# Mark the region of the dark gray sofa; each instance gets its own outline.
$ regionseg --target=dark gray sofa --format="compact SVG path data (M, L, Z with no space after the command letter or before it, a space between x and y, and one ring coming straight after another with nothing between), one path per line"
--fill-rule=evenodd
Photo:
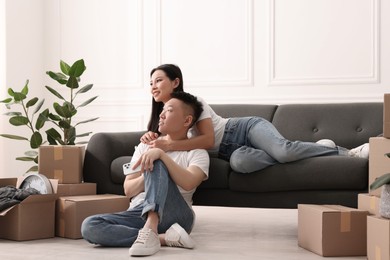
M334 156L316 157L290 163L274 165L258 172L247 174L242 174L232 171L228 162L217 158L216 154L210 154L211 159L210 166L209 179L201 184L194 195L194 205L247 207L278 208L296 208L298 203L325 204L338 204L353 207L357 207L357 195L368 191L368 159ZM381 135L383 128L383 103L336 103L334 104L296 104L276 105L246 104L212 105L216 112L224 117L245 116L260 116L272 122L285 138L292 140L315 141L326 138L334 140L336 144L348 148L352 148L369 141L369 137ZM135 147L144 132L97 133L92 136L86 150L84 165L84 181L97 183L97 193L106 193L123 194L122 184L124 179L122 171L122 165L130 160Z

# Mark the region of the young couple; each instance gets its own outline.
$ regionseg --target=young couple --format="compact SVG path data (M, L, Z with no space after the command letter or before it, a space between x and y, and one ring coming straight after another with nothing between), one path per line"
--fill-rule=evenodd
M278 163L290 162L316 156L338 155L368 158L368 144L350 150L337 146L330 140L320 140L318 143L286 140L271 123L261 117L249 117L225 119L216 114L208 104L201 99L184 92L182 72L178 66L171 64L165 64L151 70L152 111L147 133L143 135L131 161L132 167L128 172L140 165L140 171L127 175L124 184L125 194L132 198L130 208L126 211L113 214L105 214L88 217L82 224L82 235L87 241L105 246L130 246L129 253L133 256L151 255L157 252L161 245L189 248L194 248L194 243L189 235L194 223L194 213L191 207L193 194L197 186L204 180L208 178L209 158L206 150L217 149L220 157L230 162L231 166L235 171L244 173L257 171Z

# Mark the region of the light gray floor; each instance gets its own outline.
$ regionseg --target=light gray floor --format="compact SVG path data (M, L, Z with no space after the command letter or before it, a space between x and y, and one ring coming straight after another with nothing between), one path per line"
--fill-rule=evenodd
M155 255L147 257L147 259L197 259L267 259L312 260L324 258L299 247L297 243L297 209L260 209L240 208L204 207L194 206L197 217L196 224L191 234L197 245L194 250L164 247ZM129 259L128 248L105 248L93 246L81 239L75 240L59 238L19 242L0 240L0 260L27 260L31 259L50 260L82 260L86 259L101 260L105 259L112 260ZM340 257L339 260L356 259L366 259L366 257Z

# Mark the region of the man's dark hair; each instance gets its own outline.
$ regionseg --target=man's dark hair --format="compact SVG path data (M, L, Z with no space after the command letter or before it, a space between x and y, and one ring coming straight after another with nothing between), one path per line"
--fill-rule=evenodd
M192 113L193 118L192 123L190 127L192 127L196 122L199 118L201 114L203 111L203 106L201 102L199 102L197 98L191 94L181 91L177 91L179 92L172 92L171 94L171 98L174 98L180 100L187 105L190 106L193 111L193 115Z

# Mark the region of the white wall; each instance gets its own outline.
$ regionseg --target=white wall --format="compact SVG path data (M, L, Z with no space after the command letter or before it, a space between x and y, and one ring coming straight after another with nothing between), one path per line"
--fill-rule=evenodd
M210 103L282 103L380 102L390 83L390 41L389 2L384 0L198 0L132 0L33 0L6 0L7 38L7 86L21 87L27 77L49 104L52 98L44 89L44 85L57 86L43 73L48 70L58 70L60 58L69 63L83 57L88 68L82 77L82 84L94 83L94 89L90 95L100 95L96 101L79 111L78 120L99 116L100 120L86 125L79 131L121 131L144 130L148 121L150 108L149 73L152 68L162 63L176 63L182 68L186 90L202 97ZM25 163L13 161L14 157L25 150L15 146L15 141L9 141L1 148L7 160L0 175L16 176L21 172L13 169L26 169Z

